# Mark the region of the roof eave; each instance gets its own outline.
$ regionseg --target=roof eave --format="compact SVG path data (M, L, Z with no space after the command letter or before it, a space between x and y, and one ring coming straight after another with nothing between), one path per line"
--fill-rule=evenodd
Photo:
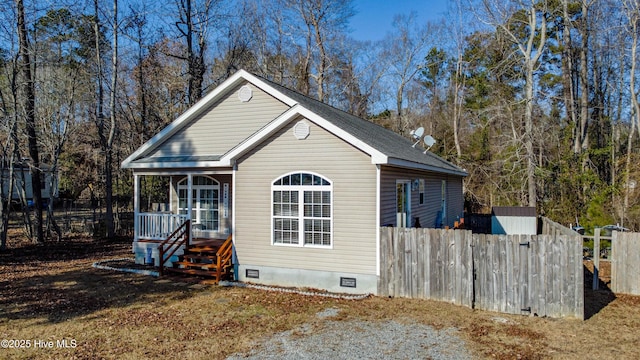
M296 104L253 135L223 156L222 161L234 162L253 148L257 144L267 138L297 117L300 116L310 121L367 154L371 156L371 160L372 164L385 163L389 157L347 132L341 129L317 114L299 104Z
M134 168L136 160L146 155L156 147L160 143L173 135L189 122L211 103L216 101L227 94L229 90L241 82L246 81L260 88L284 103L289 106L293 106L297 103L287 96L277 91L266 82L244 70L239 70L182 114L170 124L146 142L121 163L121 168Z
M388 158L388 161L385 163L381 163L381 165L386 165L407 168L415 169L424 170L451 175L459 176L464 177L468 176L467 172L463 170L449 169L420 163L396 158Z
M140 162L129 162L125 167L123 162L123 168L134 169L164 169L187 168L206 168L229 167L231 166L230 161L221 160L219 161L200 161L178 162L169 161L147 162L142 163Z

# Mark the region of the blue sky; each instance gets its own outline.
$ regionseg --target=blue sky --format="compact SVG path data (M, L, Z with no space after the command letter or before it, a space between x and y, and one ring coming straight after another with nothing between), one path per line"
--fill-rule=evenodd
M415 10L421 23L430 20L435 20L443 18L447 8L447 4L448 0L354 0L354 6L357 14L351 20L352 37L358 40L381 40L391 28L393 16L397 14L407 14Z

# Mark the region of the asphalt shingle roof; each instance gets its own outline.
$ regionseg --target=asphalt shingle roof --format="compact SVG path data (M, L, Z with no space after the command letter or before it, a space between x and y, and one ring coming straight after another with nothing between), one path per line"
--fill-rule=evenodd
M313 112L372 147L383 153L390 158L407 161L441 169L447 172L455 173L466 176L465 170L428 151L424 154L424 149L419 145L412 147L413 143L408 139L392 131L370 121L363 119L311 98L266 79L260 78L265 82L292 99L304 107Z

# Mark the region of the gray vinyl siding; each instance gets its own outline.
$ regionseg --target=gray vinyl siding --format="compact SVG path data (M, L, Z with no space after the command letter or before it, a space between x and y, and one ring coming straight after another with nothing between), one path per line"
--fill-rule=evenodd
M304 140L298 140L294 137L292 128L300 119L291 122L238 161L236 177L236 225L234 234L237 256L241 265L249 265L367 274L376 274L376 167L371 162L370 157L309 121L305 120L310 126L310 136ZM315 248L272 245L272 217L271 188L273 181L287 173L305 171L319 174L333 183L333 231L332 248Z
M148 157L187 155L222 155L254 133L288 109L286 105L254 86L249 84L253 91L253 96L249 102L243 102L238 99L238 91L243 84L235 88L225 97L203 109L202 115L195 117L190 123L168 139L165 143L159 145Z
M430 228L435 227L438 213L441 209L442 199L442 180L446 180L447 214L445 225L452 227L455 221L463 216L464 202L462 191L462 177L454 176L440 173L384 166L381 170L381 225L396 226L396 180L408 180L412 182L417 179L425 179L424 205L419 203L419 187L412 188L411 195L411 224L415 223L412 219L418 217L421 227Z

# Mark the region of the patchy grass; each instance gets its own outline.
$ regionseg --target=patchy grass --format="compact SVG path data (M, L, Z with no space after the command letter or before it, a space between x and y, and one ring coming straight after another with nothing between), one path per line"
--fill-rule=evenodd
M261 341L278 332L295 329L303 324L320 327L324 320L314 315L331 307L342 310L330 320L395 321L407 323L421 323L438 329L457 328L471 349L480 357L502 359L581 358L640 358L637 336L640 330L640 296L615 296L608 291L586 292L588 320L541 318L509 315L475 310L434 301L373 297L358 301L352 301L231 287L227 288L155 278L147 276L94 269L90 265L98 260L131 256L129 239L111 242L75 239L68 241L38 245L22 245L0 254L0 339L30 341L30 348L12 349L0 348L0 359L93 359L204 358L220 359L237 352L247 352ZM53 348L45 348L49 341L53 341ZM61 347L62 340L66 340L67 348ZM585 284L591 285L590 279L585 279Z

